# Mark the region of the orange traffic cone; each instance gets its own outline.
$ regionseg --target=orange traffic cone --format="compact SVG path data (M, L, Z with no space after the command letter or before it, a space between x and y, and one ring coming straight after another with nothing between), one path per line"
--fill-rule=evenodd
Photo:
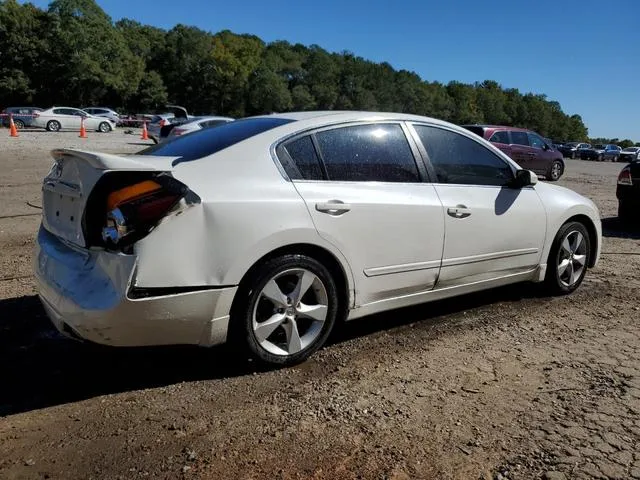
M88 138L84 123L84 117L81 118L81 122L80 133L79 138Z
M149 140L148 132L147 127L146 121L144 122L143 123L143 128L141 138L143 140Z
M17 137L19 136L14 122L13 119L12 115L10 115L10 136L13 137Z

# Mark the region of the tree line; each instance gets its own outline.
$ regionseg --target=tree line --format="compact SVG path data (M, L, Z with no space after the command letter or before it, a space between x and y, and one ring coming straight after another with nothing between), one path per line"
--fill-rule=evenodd
M235 34L227 30L213 34L191 26L181 25L165 30L127 19L115 22L92 0L53 0L47 10L12 0L0 0L0 106L23 105L110 106L124 112L147 112L159 110L168 102L182 105L195 114L216 114L236 117L282 111L349 109L404 112L434 117L460 124L477 123L504 124L530 128L549 138L561 140L587 140L588 131L580 115L564 113L559 103L542 94L524 93L514 88L505 88L491 80L469 84L453 81L447 84L425 81L412 71L394 69L389 63L374 63L348 52L331 53L316 45L307 46L280 41L266 43L256 36Z

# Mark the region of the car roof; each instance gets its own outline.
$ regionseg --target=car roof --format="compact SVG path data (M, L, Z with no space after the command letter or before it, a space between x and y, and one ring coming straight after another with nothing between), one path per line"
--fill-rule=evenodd
M366 111L306 111L302 112L297 112L275 113L256 116L252 118L281 118L291 120L298 122L308 122L313 123L317 120L330 123L337 122L362 121L386 120L428 122L451 126L452 124L441 120L429 117L405 113Z
M9 107L5 108L5 111L23 109L30 109L43 110L43 109L39 107L29 106L19 106L15 107Z
M461 126L465 128L468 127L474 127L483 128L489 130L502 130L502 129L506 130L519 131L528 132L532 132L532 130L524 128L509 126L501 125L479 124L466 124Z
M196 117L185 123L184 125L191 123L195 123L204 121L217 120L222 120L231 121L235 120L234 118L221 116L203 116L201 117Z

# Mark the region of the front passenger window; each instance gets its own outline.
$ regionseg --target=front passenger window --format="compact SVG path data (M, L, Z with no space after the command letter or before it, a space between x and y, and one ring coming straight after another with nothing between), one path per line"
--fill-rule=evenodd
M435 170L439 183L456 184L506 186L513 178L513 172L509 165L486 147L471 139L458 133L436 127L421 125L413 125L427 152L429 159Z
M542 149L544 148L545 144L545 142L538 136L533 134L529 134L530 145L535 148Z

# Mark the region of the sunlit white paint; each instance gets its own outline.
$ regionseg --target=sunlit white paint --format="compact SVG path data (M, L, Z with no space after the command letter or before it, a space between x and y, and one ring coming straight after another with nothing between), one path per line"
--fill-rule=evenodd
M435 120L410 115L352 112L306 112L282 115L298 120L250 138L202 160L175 163L173 158L132 155L122 156L62 149L54 152L63 169L53 168L44 184L43 225L37 241L35 272L44 306L55 324L62 330L65 324L83 338L110 345L145 345L177 343L211 345L225 342L231 307L238 286L247 272L261 258L279 248L297 244L312 245L323 249L335 257L346 275L350 319L398 307L453 296L518 281L543 279L551 243L561 225L574 215L585 215L597 228L596 259L599 255L601 232L599 214L593 202L569 190L543 183L521 189L430 184L404 184L289 181L279 168L272 149L278 141L296 133L332 124L380 120L417 121L449 128L491 149L515 170L520 168L491 144L461 128ZM101 175L113 170L138 170L167 172L189 187L199 201L187 202L162 221L148 236L136 243L132 255L85 248L80 219L87 196ZM201 287L201 291L135 300L127 294L133 288ZM447 213L449 209L462 205L472 215L459 219ZM325 207L336 200L349 207L337 212ZM64 222L54 214L64 209Z

